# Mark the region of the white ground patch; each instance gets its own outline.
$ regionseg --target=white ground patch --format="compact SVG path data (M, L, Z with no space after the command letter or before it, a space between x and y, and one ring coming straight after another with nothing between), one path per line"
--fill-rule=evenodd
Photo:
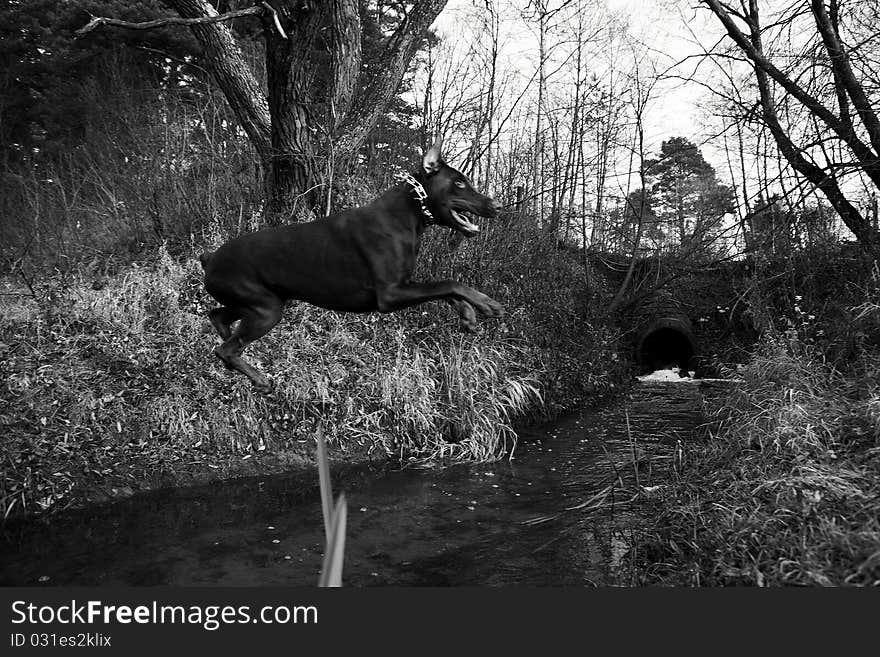
M697 384L704 383L718 382L731 383L741 383L743 380L739 378L723 379L715 378L706 378L698 379L694 378L695 372L691 371L687 372L688 376L680 377L678 369L661 369L642 376L636 377L640 382L664 382Z
M689 376L687 377L681 377L678 369L662 369L636 378L640 381L656 381L679 382L693 382L693 372L688 372Z

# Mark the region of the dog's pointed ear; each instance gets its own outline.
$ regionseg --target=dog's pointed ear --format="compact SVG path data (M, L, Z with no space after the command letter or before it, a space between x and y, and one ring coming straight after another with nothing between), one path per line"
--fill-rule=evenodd
M441 150L442 146L442 137L438 136L434 143L423 156L423 168L427 175L433 174L440 170L443 162Z

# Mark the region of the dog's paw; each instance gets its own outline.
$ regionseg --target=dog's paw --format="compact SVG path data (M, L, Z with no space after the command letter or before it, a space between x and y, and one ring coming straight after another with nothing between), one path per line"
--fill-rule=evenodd
M478 325L476 321L470 321L462 319L460 323L461 328L463 332L471 334L476 334L479 332Z
M477 331L477 318L476 313L472 305L464 301L459 300L454 302L456 308L460 318L460 323L463 330L467 332L474 333Z
M222 363L227 370L234 371L235 369L230 363L228 357L223 354L221 347L222 345L214 348L213 353Z
M262 394L268 394L272 389L272 383L268 378L264 376L259 376L261 377L253 379L253 386L255 391Z
M503 317L506 313L505 307L501 304L493 299L488 297L481 310L486 317L493 318L498 318Z

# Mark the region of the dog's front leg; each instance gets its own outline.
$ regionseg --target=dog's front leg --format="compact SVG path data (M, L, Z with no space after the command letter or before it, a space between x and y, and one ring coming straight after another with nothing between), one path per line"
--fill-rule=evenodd
M457 299L447 300L456 310L460 318L460 323L464 331L471 333L477 333L477 328L476 313L473 307L468 302Z
M465 302L487 317L500 317L504 315L505 311L502 305L490 297L474 289L454 281L434 281L436 282L414 283L387 286L377 290L378 309L382 312L390 312L434 300L447 300L456 304L461 317L466 321L469 311L455 302Z

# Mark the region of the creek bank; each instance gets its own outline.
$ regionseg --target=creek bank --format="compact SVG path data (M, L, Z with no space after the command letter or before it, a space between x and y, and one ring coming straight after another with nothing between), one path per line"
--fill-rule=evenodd
M229 480L284 475L312 486L311 478L317 478L315 447L313 436L276 442L269 446L244 452L222 451L206 452L199 444L137 443L124 441L110 449L106 445L101 450L110 455L110 460L95 467L78 469L64 468L65 487L54 497L47 498L45 506L29 509L26 514L16 510L7 517L24 520L56 514L125 499L136 495L167 489L192 488ZM405 467L412 465L441 468L462 463L454 458L436 459L400 458L368 444L334 442L329 453L334 481L344 472L360 466L381 467ZM607 405L625 393L625 388L612 385L610 391L584 400L577 412L585 412ZM541 416L524 416L513 422L513 427L521 443L533 440L530 430L551 420ZM577 411L572 411L556 413L558 418Z
M236 479L289 475L293 480L306 482L313 476L317 487L316 455L314 441L310 438L297 440L244 454L207 454L198 448L186 446L181 449L131 453L124 455L114 469L101 472L94 470L83 470L78 478L71 479L69 491L63 502L25 514L13 514L15 518L24 520L46 514L54 514L124 499L137 495L168 489L193 488ZM360 466L383 467L404 467L415 464L421 467L439 468L462 464L454 459L428 461L412 457L403 461L398 458L361 445L343 446L336 444L331 446L329 455L334 484L341 473ZM529 429L541 424L540 420L523 418L514 424L520 443L538 439L529 437ZM585 411L609 403L622 393L591 398L580 410Z
M132 458L124 471L115 471L102 478L85 478L76 484L76 494L71 497L64 509L80 508L88 505L122 499L141 493L169 488L197 487L212 483L241 478L279 475L289 473L296 476L307 473L316 473L314 449L303 444L295 447L282 446L272 451L266 450L245 455L209 456L195 450L188 450L174 456L160 464L146 455ZM364 449L331 454L331 462L334 467L373 463L385 461L387 457L372 454ZM53 508L52 512L63 510Z

